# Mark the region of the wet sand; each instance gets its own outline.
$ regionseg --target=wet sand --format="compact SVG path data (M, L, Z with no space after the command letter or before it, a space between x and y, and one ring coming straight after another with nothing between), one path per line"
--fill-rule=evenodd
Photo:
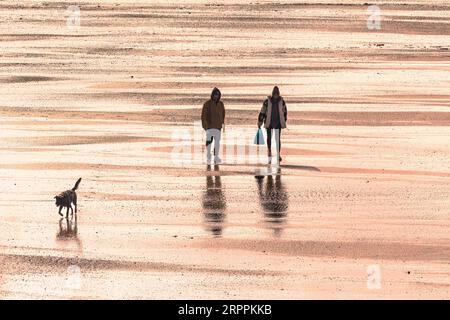
M0 25L0 298L62 299L150 299L154 298L259 299L401 299L450 299L450 111L450 6L444 1L392 1L382 6L382 29L370 31L366 28L367 7L363 2L336 0L319 3L314 1L244 4L231 0L219 5L200 0L167 2L103 1L99 3L81 0L81 28L68 29L64 2L2 1L0 9L5 19ZM282 132L283 162L279 168L225 154L223 166L207 168L194 150L203 143L196 135L201 105L215 85L221 88L227 112L226 137L243 132L246 143L252 141L260 105L277 83L289 107L288 128ZM71 186L82 176L77 219L60 220L52 197ZM174 163L171 156L178 143L171 135L178 130L193 134L192 163ZM368 269L380 270L379 287L373 288ZM234 146L224 141L224 153Z

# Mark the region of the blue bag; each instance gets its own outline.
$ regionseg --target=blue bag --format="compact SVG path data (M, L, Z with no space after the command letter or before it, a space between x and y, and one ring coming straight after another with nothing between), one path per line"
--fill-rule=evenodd
M254 144L257 145L264 145L265 143L265 142L262 130L259 128L257 132L254 140Z

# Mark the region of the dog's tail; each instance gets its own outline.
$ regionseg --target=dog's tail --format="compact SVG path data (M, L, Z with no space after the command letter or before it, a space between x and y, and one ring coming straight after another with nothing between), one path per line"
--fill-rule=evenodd
M75 184L76 185L72 188L72 192L73 191L77 190L79 185L81 181L81 178L79 178Z

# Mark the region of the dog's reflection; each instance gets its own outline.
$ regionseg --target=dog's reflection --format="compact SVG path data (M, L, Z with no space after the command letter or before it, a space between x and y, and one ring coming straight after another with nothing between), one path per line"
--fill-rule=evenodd
M206 189L203 195L202 203L203 207L204 219L207 230L217 237L221 236L223 232L223 228L225 217L226 204L226 200L222 190L221 178L220 175L206 175ZM219 165L214 165L214 171L219 171ZM207 171L211 172L211 166L207 165Z
M273 235L276 237L280 237L286 222L287 213L289 205L289 197L283 184L281 178L281 169L278 169L274 180L272 172L269 171L266 177L262 175L255 176L257 183L259 198L261 206L264 212L266 226L273 230ZM266 179L266 182L264 186L264 179Z
M78 232L77 217L75 214L73 217L69 218L61 218L59 222L59 230L57 234L57 239L60 240L64 240L73 239L78 237Z
M69 218L66 217L59 220L59 228L58 232L56 236L57 241L64 246L68 245L70 242L74 242L77 246L79 251L82 251L82 244L79 238L78 233L77 214Z

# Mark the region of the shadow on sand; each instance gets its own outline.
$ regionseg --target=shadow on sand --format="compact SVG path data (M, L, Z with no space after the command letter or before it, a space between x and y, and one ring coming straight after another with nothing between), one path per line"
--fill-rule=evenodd
M276 165L278 164L273 164L275 168L280 168L298 170L308 171L317 172L321 172L320 168L314 166L296 165L290 165L282 164ZM221 166L230 167L249 167L256 168L254 167L260 168L264 168L271 167L271 165L265 164L221 164Z
M320 172L322 171L318 168L313 166L293 165L280 165L281 168L292 169L308 171Z

